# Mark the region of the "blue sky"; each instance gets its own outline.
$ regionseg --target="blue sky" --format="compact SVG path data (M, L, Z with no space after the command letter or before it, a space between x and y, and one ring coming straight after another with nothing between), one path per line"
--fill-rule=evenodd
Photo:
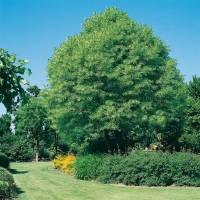
M93 12L103 12L106 7L111 7L116 6L120 9L128 13L131 18L140 23L149 25L154 30L154 34L164 41L171 50L170 56L176 59L178 63L177 67L181 74L185 75L185 81L190 81L195 74L200 78L200 0L0 0L0 47L9 51L9 53L16 53L18 59L26 59L31 61L26 67L31 69L33 73L28 79L32 85L37 84L41 89L46 83L47 75L45 70L47 66L48 59L52 57L54 48L59 47L61 43L65 41L68 36L72 36L81 32L84 19L93 15ZM5 109L0 104L0 114L4 113Z

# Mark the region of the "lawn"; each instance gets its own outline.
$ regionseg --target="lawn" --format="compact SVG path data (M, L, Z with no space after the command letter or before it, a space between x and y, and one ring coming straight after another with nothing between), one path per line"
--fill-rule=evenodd
M51 162L29 162L25 163L11 163L11 171L19 188L19 196L20 200L76 200L200 200L200 188L178 187L167 187L165 188L147 187L121 186L117 185L107 185L99 183L79 180L73 177L58 171L51 168Z

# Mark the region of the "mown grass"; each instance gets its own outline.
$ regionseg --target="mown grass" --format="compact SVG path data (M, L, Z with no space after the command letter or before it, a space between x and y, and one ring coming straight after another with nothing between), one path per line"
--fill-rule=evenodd
M109 185L93 182L78 180L73 177L58 171L51 168L51 162L32 162L28 163L11 163L11 171L19 188L19 196L20 200L63 200L130 200L200 200L200 188L180 187L168 187L164 188L148 187L121 186L117 185Z

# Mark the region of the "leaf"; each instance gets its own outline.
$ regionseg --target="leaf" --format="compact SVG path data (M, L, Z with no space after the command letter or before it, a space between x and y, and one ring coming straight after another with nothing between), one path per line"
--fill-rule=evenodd
M0 86L4 85L3 84L4 79L0 78Z
M24 65L25 64L29 63L29 60L20 60L22 59L18 60L19 63Z
M19 67L18 70L19 75L20 74L24 74L26 69L25 67Z
M23 79L20 79L20 83L21 82L25 85L29 85L30 84L25 78L21 78Z
M28 75L30 76L32 73L31 69L29 67L28 69Z
M3 99L3 95L0 95L0 101L1 103Z
M8 58L8 59L10 63L14 63L16 59L16 55L14 54L12 55Z
M3 67L3 63L0 59L0 68Z
M25 62L26 64L30 62L29 60L24 60L24 64Z

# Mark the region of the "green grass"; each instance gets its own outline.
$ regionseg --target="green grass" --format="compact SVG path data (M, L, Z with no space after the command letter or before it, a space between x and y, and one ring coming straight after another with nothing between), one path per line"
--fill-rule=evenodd
M87 200L200 200L200 188L178 187L168 187L164 188L146 187L122 186L114 185L107 185L99 183L79 180L73 177L58 171L51 169L51 162L41 162L37 163L32 162L28 163L11 163L11 171L19 188L19 196L20 200Z

